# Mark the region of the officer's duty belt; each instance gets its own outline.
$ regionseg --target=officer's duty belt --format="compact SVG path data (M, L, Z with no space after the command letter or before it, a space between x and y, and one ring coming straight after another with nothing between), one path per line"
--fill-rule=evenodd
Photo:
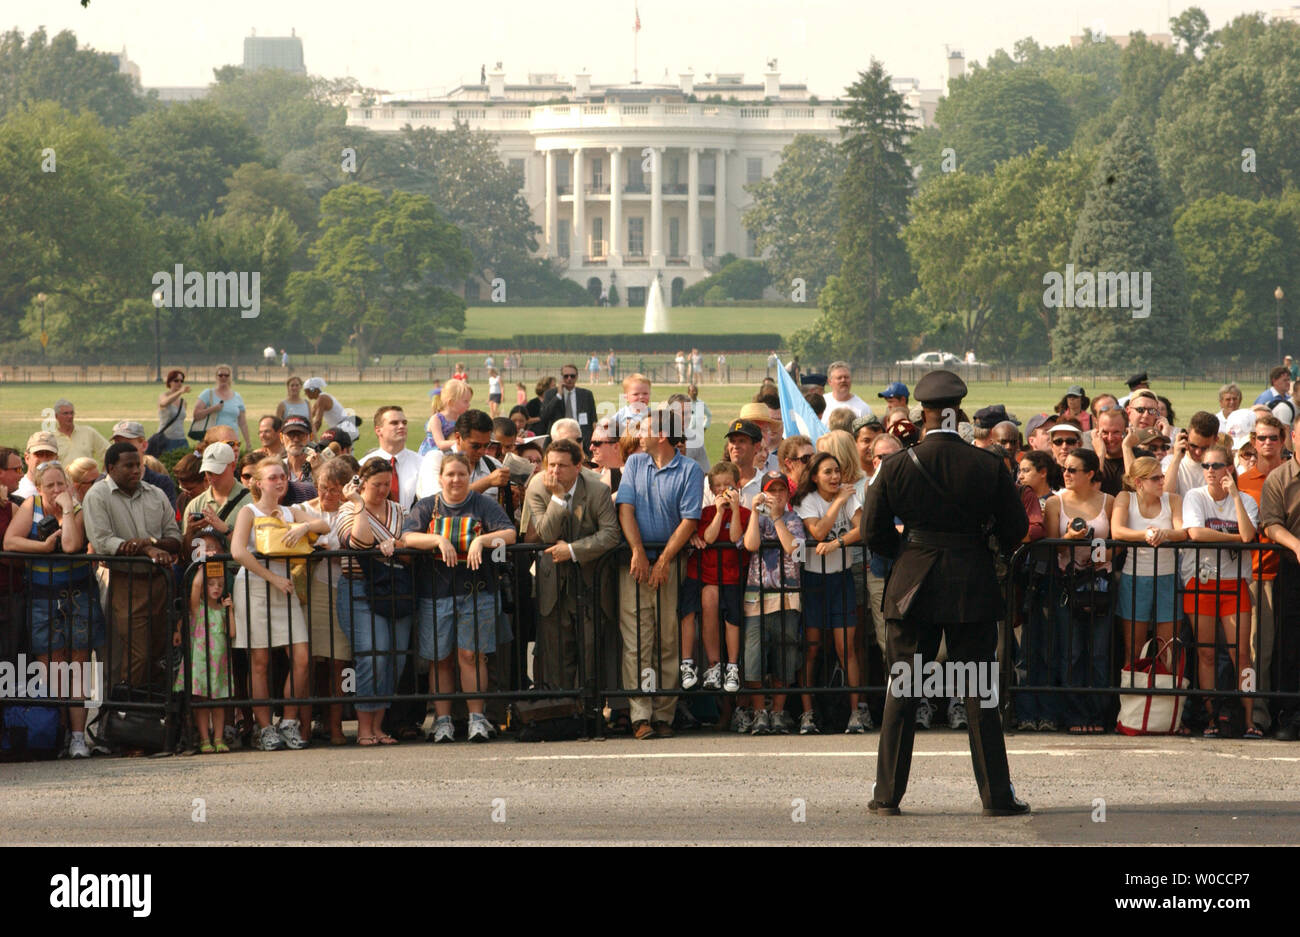
M982 548L987 549L988 544L987 538L970 534L916 530L910 530L907 534L907 542L920 547L938 549L963 549Z

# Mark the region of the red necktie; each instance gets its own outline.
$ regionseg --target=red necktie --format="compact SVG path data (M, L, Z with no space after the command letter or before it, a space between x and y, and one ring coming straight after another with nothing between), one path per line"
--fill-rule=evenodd
M389 496L389 500L400 503L399 481L397 463L396 457L390 457L390 463L392 470L392 481Z

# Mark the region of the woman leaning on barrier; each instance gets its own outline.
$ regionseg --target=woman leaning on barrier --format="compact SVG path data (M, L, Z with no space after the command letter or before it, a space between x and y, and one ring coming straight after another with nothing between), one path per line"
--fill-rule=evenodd
M105 620L100 606L98 585L91 572L91 563L68 560L65 556L85 552L87 541L80 505L75 499L60 461L49 461L36 466L38 492L18 506L4 536L3 550L49 557L28 562L31 651L47 666L52 662L87 662L91 650L98 649L102 657L105 634ZM87 710L80 705L68 708L69 742L69 756L84 759L90 754L84 735ZM50 695L69 696L69 687L54 687Z
M257 551L256 530L259 521L274 518L287 527L282 536L283 547L291 548L310 532L325 534L331 529L324 520L313 518L297 506L283 507L280 503L288 489L288 477L282 462L268 458L256 464L250 486L255 502L239 508L230 541L232 558L242 567L236 575L233 595L236 626L235 648L250 648L250 675L252 696L256 699L269 698L269 661L271 648L289 647L291 666L284 687L285 699L308 695L309 637L304 614L292 580L291 559L279 556L266 556L263 564L253 555ZM286 704L279 729L271 724L271 707L264 705L252 707L259 730L254 746L263 751L306 748L308 742L301 737L298 704Z
M1204 450L1201 464L1206 484L1188 491L1183 503L1183 519L1189 539L1201 548L1184 551L1182 574L1185 580L1184 610L1194 621L1198 656L1198 686L1204 689L1214 688L1217 625L1221 623L1239 687L1247 681L1247 669L1251 664L1251 602L1249 586L1250 566L1249 554L1244 568L1247 578L1241 578L1243 551L1217 548L1222 545L1253 542L1256 538L1259 508L1252 496L1238 490L1228 448L1216 444ZM1246 738L1262 738L1262 732L1253 724L1253 698L1244 697ZM1212 718L1204 733L1207 738L1218 736L1218 725ZM1206 697L1206 710L1213 712L1213 699Z
M1117 605L1125 642L1124 666L1128 666L1139 654L1148 636L1160 643L1173 639L1180 616L1176 600L1177 561L1174 549L1158 549L1162 544L1185 541L1188 535L1183 526L1181 496L1163 491L1164 473L1155 457L1139 457L1124 477L1126 489L1116 496L1111 525L1112 539L1129 541L1139 545L1128 547L1118 584ZM1139 623L1143 634L1138 634Z
M516 531L497 501L469 489L470 467L468 459L460 453L447 453L440 467L441 493L416 501L405 526L400 545L433 553L432 561L418 564L416 574L420 656L430 661L429 680L431 693L452 693L458 664L462 692L488 688L488 655L496 650L501 611L499 574L511 567L496 551L516 542ZM487 741L493 731L484 713L484 701L480 698L466 700L469 713L468 740ZM450 699L434 700L437 717L430 742L454 742Z
M395 690L395 677L409 647L411 617L397 606L410 600L389 588L387 596L381 593L393 584L379 578L389 568L347 557L343 561L336 602L340 627L350 641L356 661L356 696L391 696ZM340 508L332 526L342 550L378 550L386 559L393 556L406 514L398 503L389 499L393 476L390 462L371 458L341 491L346 501ZM357 702L358 746L393 745L398 741L383 731L382 722L390 702Z
M323 683L329 686L331 695L342 696L343 669L353 658L352 648L336 614L338 588L341 575L341 559L318 559L310 565L311 581L306 607L308 618L313 669L318 673L322 666L329 670L329 678ZM333 526L343 501L343 489L360 467L349 456L336 456L318 464L313 476L317 497L300 505L305 514L322 519L331 525L331 531L324 541L324 549L335 550L340 547ZM327 719L330 745L344 745L346 741L342 727L343 703L328 705ZM313 684L318 686L323 684L313 680Z
M1100 462L1093 450L1077 449L1068 456L1063 467L1064 489L1047 500L1044 510L1048 538L1081 541L1081 547L1058 547L1058 565L1061 575L1048 597L1055 599L1056 617L1055 640L1049 650L1058 678L1057 685L1097 688L1109 686L1110 612L1109 572L1111 567L1108 548L1094 542L1109 539L1113 499L1095 486L1100 476ZM1066 694L1061 711L1066 725L1072 734L1099 734L1105 732L1104 718L1107 702L1102 694ZM1050 710L1053 702L1051 694L1043 707Z

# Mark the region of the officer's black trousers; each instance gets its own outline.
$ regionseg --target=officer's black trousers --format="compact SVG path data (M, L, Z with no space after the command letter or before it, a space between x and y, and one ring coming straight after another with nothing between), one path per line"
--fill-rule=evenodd
M887 621L887 647L890 667L900 660L912 668L915 654L919 652L923 662L933 661L937 655L941 637L945 637L949 661L967 662L971 661L990 666L995 659L997 628L996 622L944 624L913 618L903 621L891 619ZM919 698L915 693L894 693L892 688L887 692L877 759L877 780L873 798L883 803L897 805L904 797L910 770L915 732L915 712ZM980 797L984 807L1008 806L1012 799L1007 758L998 706L982 707L980 697L972 695L977 688L968 685L965 699L972 761Z

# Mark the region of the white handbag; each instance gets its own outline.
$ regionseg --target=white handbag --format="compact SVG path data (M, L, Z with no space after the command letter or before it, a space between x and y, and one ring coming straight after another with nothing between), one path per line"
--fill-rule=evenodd
M1186 696L1177 694L1121 694L1119 715L1115 731L1127 735L1167 735L1177 732ZM1172 639L1162 643L1153 657L1148 652L1154 640L1148 640L1141 651L1143 655L1121 670L1121 687L1136 687L1185 690L1191 685L1186 673L1186 655L1180 647L1175 654Z

